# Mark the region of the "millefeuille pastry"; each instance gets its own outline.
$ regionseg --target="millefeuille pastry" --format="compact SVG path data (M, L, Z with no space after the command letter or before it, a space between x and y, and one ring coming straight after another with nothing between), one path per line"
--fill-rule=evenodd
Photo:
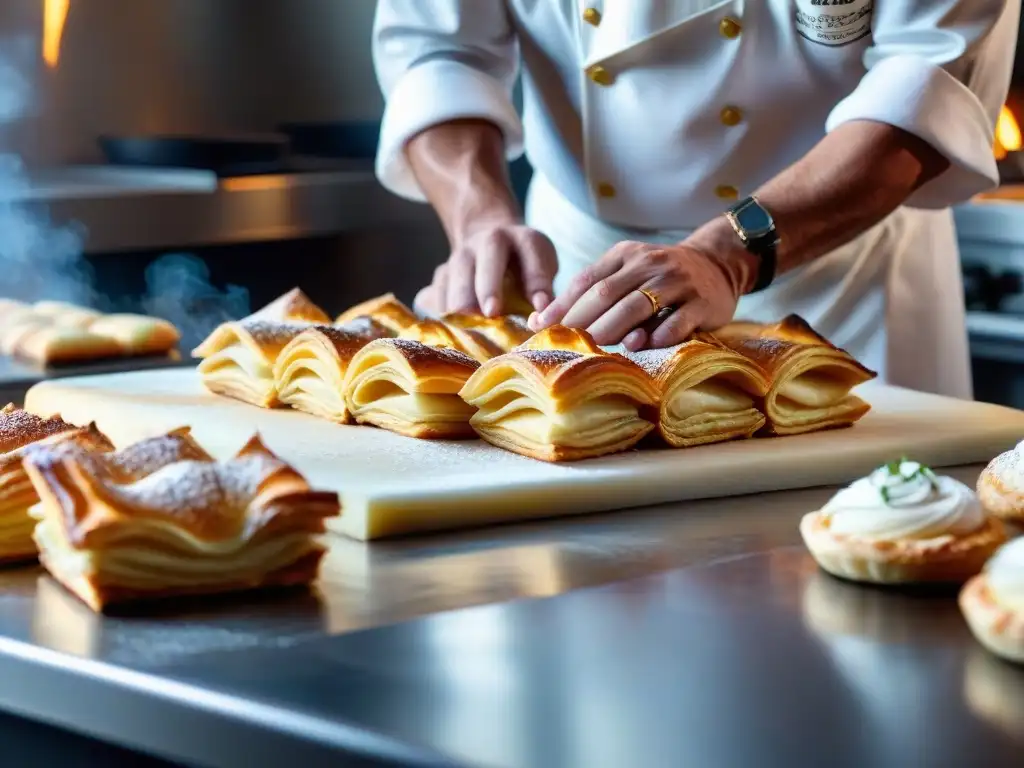
M335 325L345 325L362 316L369 317L387 327L396 334L420 320L415 313L392 294L388 293L384 295L368 300L352 307L340 314L335 320Z
M113 338L71 325L58 325L52 319L36 316L29 316L0 332L0 348L5 354L12 355L43 365L55 365L119 357L123 352L121 344Z
M658 393L653 381L639 366L620 355L603 352L585 332L552 326L513 351L485 362L467 382L460 394L466 402L478 409L469 422L483 439L499 447L537 459L554 462L583 459L628 450L656 427ZM593 351L579 352L553 346L562 343Z
M266 408L280 407L281 403L278 399L274 376L274 365L278 356L290 341L315 324L329 325L329 318L298 289L294 289L263 308L242 320L222 323L192 352L193 356L202 360L197 368L204 386L213 392Z
M169 322L159 318L143 315L124 313L104 315L92 321L87 329L90 333L115 340L121 348L121 354L132 356L166 354L176 347L180 339L180 334L177 328Z
M959 595L959 606L972 632L979 642L995 654L1010 661L1024 663L1024 538L1016 538L1000 548L985 565L983 572L977 575L966 584Z
M714 337L758 365L769 377L771 385L764 399L763 406L767 421L764 432L774 435L789 435L853 425L870 410L870 405L850 392L854 387L875 378L876 374L860 364L847 353L829 343L797 315L791 315L776 324L767 325L737 321L714 332Z
M988 558L1007 538L1001 521L986 514L973 490L953 478L938 475L916 462L904 460L885 465L840 491L821 509L803 516L799 530L806 545L821 567L834 575L852 580L889 584L935 582L962 583L979 572Z
M182 430L131 446L115 454L94 453L71 444L27 450L22 463L42 501L31 510L38 523L34 534L41 562L54 578L96 611L125 602L181 595L206 594L273 586L303 585L315 580L323 550L316 537L325 531L324 520L339 513L337 494L311 490L304 479L254 437L232 460L215 462Z
M462 329L437 320L423 320L408 326L399 333L398 338L413 340L430 346L454 349L465 354L481 363L503 353L502 349L479 331Z
M510 351L517 346L528 340L533 334L523 317L514 315L507 315L494 317L457 313L446 314L441 319L447 326L478 332L499 348L502 353Z
M699 333L689 340L673 347L626 353L626 357L636 363L651 375L660 393L658 431L665 442L674 447L684 447L750 437L765 425L766 418L759 408L770 386L767 375L751 360L719 343L711 336Z
M454 349L428 346L408 339L386 338L373 341L361 349L350 362L343 385L347 409L356 422L380 427L406 436L420 438L451 439L473 437L474 433L468 422L475 409L459 397L460 390L479 365L474 359Z
M67 423L58 417L41 418L9 404L0 410L0 563L4 563L36 558L37 552L32 536L35 523L28 511L39 499L22 465L22 458L26 450L33 446L53 445L66 442L73 442L98 451L113 451L113 445L92 424L82 429Z
M989 513L999 518L1018 525L1024 525L1024 441L1014 448L999 455L988 464L979 477L977 484L977 493L982 504Z
M32 310L35 315L51 319L57 326L78 328L84 330L88 330L93 322L101 317L102 313L96 310L61 301L41 300L32 305Z
M532 336L514 349L518 351L565 351L591 355L609 354L596 344L592 336L585 330L558 325L553 325Z
M370 324L349 324L343 327L315 326L299 334L279 354L274 366L274 378L279 400L284 404L316 416L344 424L350 421L344 390L344 380L349 365L355 355L370 342L378 338L390 338L390 330L370 320Z

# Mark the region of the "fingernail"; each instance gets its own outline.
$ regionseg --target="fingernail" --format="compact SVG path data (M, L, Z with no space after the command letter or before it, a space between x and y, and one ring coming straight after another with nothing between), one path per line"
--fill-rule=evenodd
M499 310L499 300L495 297L491 297L486 299L483 306L483 311L486 316L491 317L496 315Z
M547 292L542 291L534 292L531 303L537 311L542 311L550 302L550 298Z
M622 341L623 345L630 351L638 351L643 345L646 340L646 334L643 330L637 329L627 334Z
M532 331L536 331L540 330L540 320L539 313L533 311L530 315L527 320L527 325Z

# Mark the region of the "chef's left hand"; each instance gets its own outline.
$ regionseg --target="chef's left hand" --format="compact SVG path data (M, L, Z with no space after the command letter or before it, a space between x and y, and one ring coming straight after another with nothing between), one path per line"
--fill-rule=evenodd
M541 312L530 317L530 325L535 331L557 323L587 330L600 345L624 344L629 350L670 346L683 341L696 329L713 330L731 322L741 295L750 287L755 271L746 252L723 255L685 242L675 245L657 245L639 242L621 242L575 278L569 289ZM657 324L652 322L653 304L638 288L650 291L662 307L673 307L672 311Z

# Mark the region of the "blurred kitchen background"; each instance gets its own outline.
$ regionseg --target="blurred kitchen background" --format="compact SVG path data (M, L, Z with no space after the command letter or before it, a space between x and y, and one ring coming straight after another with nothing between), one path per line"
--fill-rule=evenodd
M369 55L374 0L1 0L0 5L0 156L0 242L0 296L61 298L94 304L105 310L140 309L169 317L184 327L186 349L215 322L260 305L298 284L330 312L389 289L408 301L446 255L445 239L429 208L394 199L373 180L372 164L382 103ZM978 398L1024 407L1024 157L1016 116L1024 116L1024 63L1019 56L1017 84L1000 121L995 146L1005 185L957 211ZM517 189L524 191L530 169L522 162L511 169Z

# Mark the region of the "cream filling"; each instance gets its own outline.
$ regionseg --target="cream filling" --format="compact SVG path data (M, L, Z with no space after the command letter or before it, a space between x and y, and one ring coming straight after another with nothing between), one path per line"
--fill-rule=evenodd
M1002 546L987 563L985 567L990 591L997 602L1010 610L1024 612L1024 536L1013 540Z
M840 491L823 507L822 512L829 519L832 532L874 540L891 541L905 539L918 540L931 539L946 535L964 536L979 530L987 521L974 490L952 478L935 475L915 462L903 461L895 468L882 467Z
M52 518L46 517L39 523L34 532L35 540L49 567L63 580L74 580L82 578L102 584L127 588L159 590L213 584L255 581L296 561L318 546L313 536L304 531L274 538L227 553L181 553L159 549L146 549L136 540L136 546L115 546L103 551L77 549L70 544L59 525Z
M646 424L639 416L637 404L621 396L599 397L579 404L566 411L547 412L539 408L527 395L520 394L494 411L485 402L470 423L483 429L500 429L514 434L526 443L534 445L554 445L582 448L613 444L629 437Z

